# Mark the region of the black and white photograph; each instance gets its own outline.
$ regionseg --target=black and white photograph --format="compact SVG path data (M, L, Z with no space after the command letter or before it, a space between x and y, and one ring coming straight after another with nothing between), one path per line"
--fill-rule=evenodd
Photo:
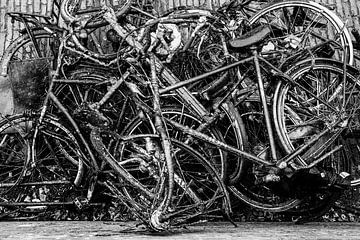
M360 239L360 1L356 0L0 0L0 240L81 239L110 240L119 239L260 239Z

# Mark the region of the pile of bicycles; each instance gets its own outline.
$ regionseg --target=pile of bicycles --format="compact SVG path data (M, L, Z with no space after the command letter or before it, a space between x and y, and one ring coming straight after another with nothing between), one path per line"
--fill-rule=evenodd
M330 9L311 1L285 1L270 3L242 0L232 1L215 11L203 9L179 8L157 15L145 1L122 0L115 7L103 2L101 7L82 10L80 0L62 0L59 6L65 27L61 27L43 16L23 13L8 13L9 17L24 24L23 35L11 43L2 57L1 79L11 87L13 99L13 112L2 115L0 126L0 207L2 215L10 215L16 212L53 206L76 205L80 208L87 204L106 202L120 203L151 230L158 231L223 214L228 220L232 217L231 202L241 201L252 207L267 211L282 212L309 219L323 213L339 198L344 189L359 185L354 146L348 144L347 138L356 138L359 122L358 115L359 71L353 67L353 50L351 37L344 23Z

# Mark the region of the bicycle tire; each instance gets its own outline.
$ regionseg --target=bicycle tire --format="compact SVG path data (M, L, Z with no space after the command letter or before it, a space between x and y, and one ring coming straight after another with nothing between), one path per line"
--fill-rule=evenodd
M301 203L301 200L295 198L286 194L283 194L281 186L275 186L277 191L279 188L281 192L272 190L274 188L270 188L266 185L259 185L255 184L254 173L252 169L255 165L250 163L243 169L241 179L228 187L229 190L236 199L240 201L253 208L259 209L263 211L274 212L283 212L293 208Z
M54 59L54 54L57 50L50 46L52 45L56 48L54 39L54 36L47 32L43 30L38 30L34 32L34 38L37 40L39 45L44 47L40 48L40 56L35 56L38 54L31 39L28 35L24 35L20 36L13 41L11 43L6 49L2 56L1 61L1 70L0 75L6 77L8 73L9 69L9 65L12 61L29 60L37 58L47 58Z
M34 44L28 34L22 35L15 39L6 49L4 53L1 58L1 64L0 75L6 77L8 73L10 65L12 61L31 60L38 58L47 58L51 60L54 67L60 44L60 32L57 33L57 36L51 34L44 30L34 30L33 33L35 39L40 48L40 52L38 53ZM99 53L98 45L95 39L99 36L94 36L95 33L89 31L88 35L90 40L87 43L88 51L91 56L97 56L98 59L106 61L115 59L117 54L113 52L108 47L109 53L103 51L107 50L102 49L102 54ZM82 44L81 46L85 48Z
M60 13L65 22L70 23L80 20L79 19L76 15L76 10L81 7L82 1L83 0L63 0L60 7ZM115 13L117 17L121 17L122 16L127 12L133 2L130 0L121 0L121 3L119 3L120 7L115 9ZM101 22L95 22L87 23L87 28L96 28L100 27L104 25L104 21L99 21ZM100 7L98 7L98 11L102 11ZM75 11L71 11L72 7Z
M315 2L304 0L298 0L294 1L283 1L271 3L253 16L249 20L250 25L263 24L267 24L272 30L270 37L270 39L277 39L284 38L285 35L276 36L275 32L275 28L286 29L285 33L293 33L294 26L300 29L304 24L308 24L308 29L304 29L307 31L313 26L320 30L313 30L312 34L314 37L312 41L308 41L310 47L320 42L324 41L330 37L330 40L336 40L345 50L345 46L348 46L347 59L344 59L344 54L341 49L333 53L329 49L329 54L340 60L345 61L349 64L353 64L354 60L353 51L353 46L351 36L345 25L335 13L323 6ZM295 51L305 39L306 42L308 37L300 37L299 39L292 37L293 35L289 34L288 37L290 37L289 41L294 41ZM279 44L277 48L280 50L286 48L286 51L290 50L289 56L291 56L291 44L288 42L289 47L284 47ZM331 39L331 37L341 32L339 39ZM275 15L276 21L272 20L274 23L271 22L271 14ZM285 20L285 11L288 15L292 12L293 15L289 16ZM294 22L288 26L292 16ZM328 28L326 33L320 28ZM270 41L270 42L274 44L276 49L276 41ZM279 16L284 18L282 19L278 18ZM322 35L325 40L321 39ZM316 34L320 34L320 36L316 36ZM274 24L277 24L276 28ZM304 30L297 30L300 31L304 31Z
M307 73L309 76L313 70L315 75L317 69L320 73L315 76L320 76L321 71L329 71L329 75L331 73L341 76L344 71L344 67L343 63L334 60L328 59L323 59L319 59L302 61L297 64L287 72L295 81L301 79L303 73L305 78ZM276 129L279 129L279 137L281 142L285 149L288 153L294 149L294 146L291 140L291 136L287 133L285 119L287 118L281 119L284 115L285 107L285 92L290 91L290 85L280 82L276 88L276 92L274 96L274 115L275 125ZM320 78L318 79L314 79L307 82L302 81L303 84L307 84L308 89L311 90L312 88L312 84L320 83L324 89L322 92L317 93L320 99L327 97L323 94L325 90L330 91L332 90L330 88L336 87L337 82L325 82L328 80L324 78L324 82L319 82ZM351 84L355 84L355 88L359 84L357 80L358 71L350 66L347 66L347 75L346 77ZM340 103L333 99L329 102L334 106ZM309 104L314 101L314 97L309 95ZM342 80L337 80L340 82ZM339 79L340 77L336 78Z
M178 24L177 30L180 34L181 42L181 47L175 51L175 55L171 59L166 65L178 79L185 80L213 70L225 64L226 60L223 42L227 37L225 32L221 31L221 22L216 20L220 17L217 12L205 9L190 7L178 7L165 12L161 17L170 17L174 19L182 19L182 16L186 16L185 21ZM246 141L244 134L243 124L240 116L233 104L229 102L225 102L219 109L223 116L213 124L224 135L224 139L227 144L243 149ZM221 76L217 75L210 76L197 83L189 84L186 88L194 93L199 101L206 106L212 104L212 100L216 98L215 94L223 93L224 92L208 88ZM244 163L243 159L230 153L226 153L229 166L224 178L225 182L231 184L239 178ZM224 87L232 82L229 76L218 88ZM208 24L198 28L202 18L205 18ZM166 78L162 81L166 82ZM189 109L192 109L190 104Z
M179 79L184 80L188 79L213 70L223 65L226 60L223 40L227 37L225 32L219 29L224 27L220 21L217 21L219 17L215 11L186 7L179 7L166 12L163 16L177 19L181 19L182 16L186 16L184 23L178 23L178 30L180 34L181 42L181 46L176 50L174 55L167 66ZM208 83L215 79L218 75L210 76L205 80L192 84L187 87L192 91L194 90L198 91ZM203 26L198 22L205 21Z
M61 84L54 89L54 93L57 97L67 109L70 112L74 115L74 119L83 126L84 126L88 123L95 125L107 124L107 128L115 129L119 133L135 115L135 107L129 99L129 93L124 89L117 89L101 108L99 110L99 115L89 108L90 105L96 103L101 100L108 91L108 87L111 85L110 80L115 76L112 72L105 69L94 69L87 66L78 68L66 74L69 80L82 81L82 83L75 83ZM57 112L56 107L49 110L56 115L61 116L61 112Z
M153 203L143 195L129 185L120 185L117 192L123 195L120 199L133 206L127 206L132 210L137 209L135 215L139 217L150 230L161 231L169 227L186 223L197 218L205 213L221 209L218 204L222 204L222 198L225 197L225 211L230 211L227 193L225 187L213 166L198 153L188 146L176 140L172 140L173 146L173 156L175 159L175 187L172 200L170 205L170 212L162 217L165 223L160 224L162 227L154 223L152 215L158 210L153 207L158 205ZM155 186L157 181L153 176L165 176L161 173L151 176L147 175L146 171L136 167L139 164L134 161L126 160L134 157L131 156L144 156L143 160L149 161L147 166L157 173L162 168L155 168L149 157L153 155L156 159L162 155L155 154L161 147L160 138L156 135L148 134L121 136L119 134L116 138L122 143L115 145L113 151L110 150L111 146L103 143L112 154L123 167L129 169L134 177L138 179L154 192L159 189ZM203 173L206 181L199 180ZM151 150L147 144L146 141L151 141ZM189 156L184 159L184 154ZM220 203L215 199L220 198ZM188 167L185 163L190 164ZM196 199L195 195L200 198ZM124 159L125 163L122 163ZM193 176L194 172L196 176Z
M331 116L336 113L327 107L318 103L310 95L306 100L306 95L302 95L302 102L298 100L289 101L289 97L284 96L289 93L293 96L293 91L297 89L296 87L290 87L289 84L279 83L274 97L275 101L274 108L274 114L275 128L278 129L279 137L285 151L289 153L305 140L313 136L324 128L323 123L319 122L316 126L308 121L312 115L316 114L317 119L321 119L326 120L325 116ZM309 79L313 76L319 77L314 83L318 85L317 96L335 109L341 109L343 98L334 92L334 87L338 89L343 87L342 83L344 79L347 84L346 91L351 91L347 88L360 89L358 78L359 74L358 70L350 66L346 66L347 72L346 78L344 78L344 67L343 63L330 59L316 59L314 62L310 61L304 61L297 64L288 72L293 79L300 83L304 83L302 77ZM344 112L349 114L357 114L357 97L350 96L354 98L349 99L347 107ZM347 127L350 132L357 131L358 127L358 116L356 115L351 119ZM308 106L313 105L312 109L317 109L318 113L310 110L306 114L301 114L296 106L296 102L302 103L302 108ZM312 90L310 79L307 84L309 90ZM331 83L326 79L322 80L322 76L331 79ZM307 126L315 131L306 131ZM354 179L351 184L355 184L358 180ZM333 94L332 98L326 100L326 98ZM305 161L302 157L298 157L300 161ZM305 131L296 131L304 128ZM298 93L302 92L299 89Z
M123 40L109 24L109 23L102 18L97 19L86 23L81 30L82 36L74 35L72 37L75 44L82 52L94 59L107 62L113 61L121 55L120 50L122 47ZM140 10L140 14L138 10L134 10L132 15L132 11L128 11L131 6L138 6L130 0L121 0L125 3L121 5L119 1L116 6L122 6L119 8L114 7L116 16L121 20L122 27L126 28L130 33L139 30L146 22L149 17L154 18L150 13L143 14L141 7ZM70 2L76 0L68 0L62 4L62 5L65 18L70 15L69 11L66 11L66 6L72 6ZM80 0L77 4L83 7L85 1ZM98 12L102 10L98 7ZM76 8L73 12L76 14ZM81 10L79 14L82 15ZM87 12L87 9L83 10Z
M242 164L237 176L229 186L229 190L234 196L238 200L250 206L264 211L277 212L281 212L293 208L301 202L290 194L286 189L287 183L287 176L280 176L280 181L276 183L274 182L261 182L269 173L272 170L261 164L255 163L244 158L241 162ZM234 100L241 119L244 138L244 144L241 150L252 154L262 159L271 160L271 151L268 134L266 126L265 117L263 110L263 106L259 99L259 96L256 90L256 81L251 80L256 78L255 73L252 68L246 69L249 66L243 65L241 71L246 72L245 83L247 86L249 83L249 94ZM276 147L276 154L279 159L284 153L280 147ZM273 90L270 83L266 90L267 96L272 96ZM270 97L266 97L267 104L270 104ZM264 79L270 79L266 73L263 76ZM254 91L250 91L253 87Z
M225 179L227 167L226 156L227 154L213 146L196 141L192 140L193 141L186 143L191 147L195 149L200 153L213 164L218 171L221 177ZM201 124L201 120L196 116L185 109L175 105L170 107L168 106L162 107L162 113L165 118L169 118L175 121L178 121L183 124L190 127L197 128ZM121 135L133 135L149 133L150 134L156 134L156 129L152 122L146 118L142 117L136 117L127 125L121 133ZM177 140L182 142L186 142L188 136L175 129L167 125L167 129L170 137ZM207 135L219 140L223 140L222 134L215 128L212 127L204 132Z
M46 209L49 202L69 202L75 199L67 199L67 195L71 193L75 190L76 186L80 187L82 183L84 171L82 161L82 157L78 153L79 146L73 134L68 129L58 122L56 118L48 115L43 119L42 128L39 129L38 138L33 143L33 129L35 122L38 118L38 114L29 114L25 113L4 118L0 123L1 149L0 156L2 164L1 177L0 182L5 185L1 188L0 197L0 202L2 213L8 215L4 212L10 209L19 209L38 212ZM17 158L19 161L12 161ZM43 201L46 205L41 205ZM30 205L35 203L39 205Z

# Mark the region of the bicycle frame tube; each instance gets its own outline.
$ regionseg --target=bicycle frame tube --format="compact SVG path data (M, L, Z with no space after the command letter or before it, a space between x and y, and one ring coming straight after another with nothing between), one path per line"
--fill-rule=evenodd
M39 119L36 129L38 129L46 112L46 110L50 100L52 100L60 111L64 114L80 138L85 147L86 148L91 160L91 165L94 169L95 173L99 172L99 167L88 143L85 139L80 130L80 129L75 121L67 110L65 106L63 106L59 99L56 97L52 91L54 86L54 82L61 82L61 80L54 79L54 81L51 80L46 99L43 106L43 110ZM141 185L138 181L129 174L128 174L126 170L116 162L116 160L108 156L112 155L104 153L104 157L107 162L120 173L121 177L130 184L136 188L141 191L147 196L152 199L156 196L155 195L143 187ZM114 88L117 88L118 88L127 76L123 76L123 78L117 81L117 84L114 84ZM114 89L109 94L104 96L100 102L100 103L104 103L110 96L114 91ZM57 72L61 65L61 53L59 56L59 63L57 67ZM36 138L36 133L33 137ZM58 75L56 74L53 76L55 77ZM59 48L62 49L62 47Z
M168 172L169 184L168 194L163 206L161 206L162 210L166 209L170 204L173 191L174 187L174 165L171 154L171 142L169 138L168 133L165 129L160 104L159 85L159 81L156 73L155 56L150 54L151 76L151 88L153 92L153 107L155 115L155 125L156 129L159 134L162 141L163 148L165 156L166 164Z
M38 43L35 39L35 37L32 30L30 28L27 22L24 18L21 18L22 22L24 25L26 29L26 31L29 36L31 40L34 45L34 47L36 51L35 51L37 55L38 58L41 58L42 57L40 49Z
M208 77L221 72L231 69L247 62L254 60L254 56L247 58L228 65L217 69L200 75L183 81L176 79L176 83L171 85L171 86L160 89L159 92L160 94L164 94L170 91L175 90L176 90L189 84L198 82ZM167 67L163 66L163 70L164 69Z
M48 90L42 106L42 109L40 114L39 119L36 124L33 138L33 142L32 149L34 154L35 150L35 146L34 144L37 136L38 130L44 118L47 111L49 105L50 99L53 100L57 107L63 112L70 122L86 148L90 157L92 164L96 173L99 171L99 167L93 154L87 142L81 132L78 126L73 119L66 109L52 92L54 87L54 81L59 75L60 70L62 62L63 55L59 54L58 56L56 69L54 75L50 78L50 82ZM60 54L64 48L66 38L65 37L66 33L64 33L60 45L59 50ZM32 156L32 161L34 161L35 156Z
M297 85L327 106L331 107L329 104L318 98L318 97L307 90L302 86L295 82L287 75L282 72L260 56L258 56L256 51L254 51L253 56L236 62L227 66L221 67L212 71L186 80L181 82L178 81L174 84L168 87L166 87L160 90L161 94L167 93L173 90L186 89L185 86L189 84L198 82L212 75L234 68L246 62L254 61L257 73L259 91L262 96L261 102L264 109L265 120L266 122L272 156L276 163L264 160L248 153L235 148L234 147L201 133L202 127L196 130L190 129L185 126L168 119L166 119L170 124L192 136L200 139L219 147L224 150L229 151L239 156L241 156L258 163L271 166L285 167L292 160L301 154L305 152L305 150L317 141L330 130L325 130L303 145L297 148L293 153L288 155L281 159L277 159L276 152L276 148L271 122L269 110L267 109L266 98L262 82L260 70L259 61L263 62L278 73L285 80ZM200 104L195 98L195 104ZM164 65L163 68L167 68Z
M212 71L189 79L181 82L169 69L165 67L159 59L153 55L153 62L156 66L156 70L161 73L162 76L171 86L159 90L160 95L173 90L177 91L178 95L201 116L207 116L208 112L189 91L184 87L188 84L197 82L211 75L225 71L250 61L254 61L257 73L258 83L260 95L262 95L261 100L264 110L265 117L269 138L272 156L278 166L285 167L290 160L302 153L310 146L310 143L314 143L323 135L328 131L325 130L316 137L307 143L299 147L294 153L283 160L277 161L276 148L270 120L270 113L266 106L266 97L262 82L260 70L259 61L261 61L268 65L273 70L286 80L301 87L305 91L331 109L333 109L330 105L323 101L299 84L295 82L287 75L272 65L267 61L259 56L255 50L252 57L241 60L227 66L216 69ZM230 151L236 154L247 158L258 163L274 167L275 163L261 159L256 156L240 150L206 135L170 120L166 119L169 123L191 135L207 142L215 145L225 150ZM125 39L129 44L140 51L144 50L143 45L133 37L129 35L125 29L116 22L116 18L110 10L104 14L104 17L119 35ZM152 62L147 61L152 65Z
M52 91L49 91L48 95L51 100L53 101L60 111L64 114L71 124L75 131L78 135L83 143L90 157L92 164L90 165L94 167L95 172L97 172L99 171L99 167L96 161L95 157L92 152L89 145L85 139L83 135L80 130L79 126L77 125L75 121L67 110L61 103L58 98L54 95Z
M266 97L263 80L262 79L257 50L253 48L252 50L253 52L255 66L256 70L258 85L258 89L260 96L260 98L262 105L264 113L266 126L267 130L270 147L272 158L275 161L277 161L276 148L273 131L271 124L270 116L268 107L266 99Z
M309 91L305 87L298 83L292 80L292 78L285 73L284 73L280 70L274 66L265 59L259 56L258 59L262 62L264 63L277 73L282 78L290 83L295 85L303 90L318 101L325 105L327 107L334 111L338 111L335 108L330 105L329 104L329 103L321 99L313 93Z
M212 75L231 69L247 62L254 61L255 66L257 74L258 88L261 99L261 101L264 111L266 126L268 134L268 140L269 138L272 159L276 162L278 160L276 154L276 148L273 131L272 129L270 116L266 101L266 97L259 64L258 55L255 48L253 51L253 56L236 62L223 67L221 67L212 71L189 79L181 82L177 81L177 83L165 88L161 89L160 92L161 94L166 93L172 90L175 90L188 84L194 83L202 80ZM253 158L257 161L260 161L260 158ZM197 100L197 104L201 104ZM251 157L248 154L247 157Z
M255 155L249 153L238 149L237 148L211 137L198 131L178 123L170 119L165 118L166 122L185 133L203 141L218 147L223 150L231 152L238 156L243 157L255 163L262 164L268 166L282 169L287 167L288 163L295 158L306 151L309 147L316 143L320 138L331 131L330 128L324 130L314 137L309 141L305 144L300 146L296 149L290 154L279 160L275 163L260 158ZM320 152L324 150L324 148L320 148Z

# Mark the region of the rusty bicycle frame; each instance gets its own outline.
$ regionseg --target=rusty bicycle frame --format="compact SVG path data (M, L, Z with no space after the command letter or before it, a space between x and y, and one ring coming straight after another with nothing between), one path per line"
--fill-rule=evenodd
M201 126L198 130L192 129L169 119L164 120L168 123L190 135L208 143L212 144L226 151L228 151L254 162L278 169L283 169L287 167L289 162L301 154L323 136L331 131L335 127L339 126L341 121L338 121L328 128L319 133L306 143L299 147L292 153L280 159L276 156L276 148L274 134L271 125L270 115L266 100L265 90L260 68L260 61L266 65L285 81L295 85L303 90L323 104L333 110L336 110L326 102L306 89L298 83L294 81L290 77L274 66L265 59L258 55L256 48L252 48L252 52L253 56L240 60L228 65L192 78L182 81L177 78L160 60L153 56L154 60L149 62L150 66L155 65L158 72L161 72L161 76L170 86L159 90L159 94L164 94L173 91L192 107L195 112L200 116L208 116L209 113L203 106L185 87L186 85L201 81L206 78L215 74L229 70L247 62L253 61L255 65L256 71L258 88L260 96L260 101L263 107L265 117L266 127L268 134L268 139L270 143L271 156L273 161L267 161L245 151L243 151L218 140L201 133L205 126ZM110 9L103 16L117 32L127 43L140 51L143 49L142 44L135 39L121 26L117 23ZM317 159L313 159L313 163L318 163L341 148L336 148ZM222 98L222 102L217 103L218 106L229 98L232 91L229 91L227 95ZM323 152L329 145L324 144L317 152ZM344 128L340 127L333 136L338 136ZM240 78L233 88L238 87L242 79ZM216 119L207 119L208 122L204 125L210 125L210 122ZM346 65L344 62L344 79L346 75ZM333 137L329 142L331 143L337 138ZM315 164L311 164L306 167L311 168Z
M92 184L96 184L97 175L101 170L97 162L92 149L82 133L80 128L69 112L53 92L55 84L90 84L85 80L69 80L60 78L64 54L62 50L70 50L96 62L104 66L108 66L117 61L114 60L109 63L105 63L98 59L93 55L86 55L87 51L83 52L75 49L68 44L68 40L72 40L76 44L76 37L71 30L69 32L65 31L60 39L60 46L58 51L57 64L55 70L52 74L46 96L43 103L40 115L34 126L34 134L32 138L31 153L31 161L35 163L35 144L38 132L49 106L51 100L55 105L65 116L79 137L85 148L86 152L90 158L89 166L92 170L94 177ZM152 220L160 217L158 213L159 212L165 212L170 203L174 185L174 166L171 155L170 139L164 127L165 122L162 117L160 105L159 83L156 74L157 69L155 63L159 61L154 55L150 54L149 62L151 66L151 80L150 85L153 92L154 98L152 110L155 117L154 122L158 135L162 141L165 157L167 169L167 175L166 179L161 179L162 183L159 185L163 187L157 192L157 196L165 192L167 193L154 216L152 216ZM124 181L141 192L151 199L157 198L150 191L143 187L139 181L128 173L114 158L108 156L105 152L103 158L122 176ZM99 110L111 97L114 93L132 73L130 69L114 82L104 95L101 100L90 105L91 110ZM224 193L223 197L225 197L224 206L227 216L231 210L228 194ZM174 213L162 215L160 219L165 220L175 214ZM89 186L88 198L91 198L93 187ZM184 184L181 183L178 176L175 180L182 188ZM185 189L190 196L194 197L191 189ZM97 127L93 127L92 134L98 131ZM165 190L166 181L169 187ZM121 139L127 139L126 136ZM97 143L96 140L91 143ZM127 197L121 196L125 199ZM196 208L195 204L193 207Z
M201 75L182 81L177 78L153 53L147 63L152 67L152 79L157 78L156 72L161 72L161 76L170 86L159 90L159 95L173 91L194 110L200 116L204 116L203 119L206 123L201 125L198 129L191 129L169 119L165 119L166 122L201 140L217 146L225 151L229 151L241 157L244 157L251 161L280 169L287 167L288 163L301 154L310 146L331 130L331 127L327 129L317 135L305 144L297 148L294 152L283 158L279 159L276 154L276 147L273 129L271 126L271 119L268 107L266 101L266 95L260 68L260 62L264 63L285 81L289 82L303 88L301 85L295 82L287 75L277 68L272 65L265 59L258 54L254 47L252 51L253 56L243 59ZM265 120L270 146L272 161L268 161L242 150L201 133L204 129L217 119L218 115L210 117L210 114L185 86L189 84L201 81L210 76L235 68L240 65L250 61L254 62L256 70L258 88L260 96L260 101L264 109ZM130 32L119 24L117 22L113 12L111 14L111 9L107 8L104 17L113 28L128 44L141 52L144 48L141 43L131 36ZM109 66L117 61L116 59L106 63L99 60L97 55L93 55L81 46L77 37L72 31L69 35L63 34L77 46L79 46L80 50L66 44L66 41L62 41L62 48L72 51L103 66ZM82 135L78 126L58 100L54 94L50 91L45 101L51 98L66 115L74 127L84 143L94 167L95 171L99 170L93 154L91 154L91 149ZM130 72L126 72L110 89L96 105L97 110L105 103L130 74ZM162 18L154 18L151 23L147 24L149 26L159 23L174 23L182 21L184 19L169 18L164 17ZM70 83L77 84L82 81L61 79L54 77L51 83L51 90L53 83ZM331 106L307 90L303 89L323 104L331 108ZM215 104L219 106L230 98L231 90L220 102ZM315 161L318 162L339 149L335 149ZM238 87L242 79L241 77L232 89ZM42 118L46 111L46 107L44 107L42 113ZM61 62L61 53L58 57L58 62ZM336 122L332 127L336 127L340 122ZM325 145L321 151L326 150ZM346 74L346 65L344 68ZM59 75L58 71L55 76ZM190 46L189 42L186 46ZM246 88L244 94L246 96Z
M169 177L169 188L170 194L162 206L163 210L169 205L172 189L174 186L174 175L170 153L170 148L171 142L164 129L164 123L169 124L191 136L218 147L224 151L228 151L253 162L271 167L276 171L286 168L290 162L304 152L312 145L318 141L321 137L338 127L333 135L335 138L341 133L344 128L340 127L342 120L339 120L318 134L286 156L282 158L277 157L277 147L275 141L275 134L272 127L271 116L266 98L267 98L261 72L261 63L267 66L278 76L284 81L288 82L301 88L324 105L334 110L332 106L315 95L296 82L291 79L291 77L284 73L258 54L256 48L252 48L252 56L244 59L238 60L228 65L186 80L181 82L153 53L148 53L147 63L151 66L151 84L155 101L152 109L147 106L142 106L147 112L155 117L155 124L158 130L160 136L163 141L167 164ZM257 84L260 97L260 102L263 108L270 147L272 161L268 161L248 152L242 150L202 133L202 131L212 124L220 116L217 114L211 115L186 87L189 84L199 82L210 76L233 69L247 62L253 62L256 70ZM31 161L35 161L35 140L41 123L44 118L47 111L49 100L53 101L58 108L64 113L83 143L90 158L92 168L96 176L100 169L90 146L85 138L82 134L78 125L67 110L62 104L52 91L55 83L77 84L82 83L86 84L87 81L70 80L58 78L60 74L60 67L63 55L59 54L57 61L58 65L51 79L49 88L43 106L40 117L34 127L35 131L32 143L32 157ZM203 123L198 129L193 129L167 118L163 117L161 113L160 100L161 95L169 93L173 91L196 112L197 116L202 116ZM96 55L89 54L81 45L73 31L69 34L65 31L60 44L59 53L66 49L85 57L103 66L109 66L116 63L117 59L105 63L98 59ZM117 22L111 9L107 9L104 14L104 18L123 39L131 46L141 52L145 49L142 44L131 36L131 33ZM131 75L131 68L120 77L108 90L101 100L93 105L94 110L98 110L124 82ZM137 180L126 174L121 165L112 162L118 172L122 173L127 182L148 196L153 197L149 191L141 186ZM340 149L340 147L334 149L327 153L322 154L329 146L324 144L318 151L318 156L321 152L320 158L312 159L312 163L304 167L310 168L319 163L327 157ZM230 91L217 102L215 108L230 100L232 91L239 86L244 76L241 76L237 81ZM159 19L154 19L151 24L161 23L176 23L177 19L171 19L161 18ZM170 86L160 89L158 83L159 80L157 74L161 71L161 76ZM80 50L65 44L70 38ZM243 93L244 97L250 90L245 88ZM346 65L344 62L344 81L346 74ZM33 36L29 33L34 42Z
M294 150L294 152L280 159L278 157L276 153L276 147L273 129L271 125L271 119L266 98L263 81L260 70L260 61L275 71L278 76L282 78L282 79L301 88L313 97L323 104L332 109L335 110L333 107L306 89L298 83L294 81L287 75L271 64L265 59L257 54L257 50L253 49L253 56L236 62L226 66L204 74L182 81L177 80L177 83L164 88L159 91L163 94L182 88L188 84L200 81L212 75L229 70L247 62L253 61L256 69L258 89L260 94L260 101L263 107L268 138L270 146L272 161L268 161L224 143L218 140L205 135L196 129L192 129L182 125L170 119L166 119L167 122L190 135L208 143L215 145L222 149L233 153L254 162L268 166L278 167L282 169L288 166L288 163L301 154L323 136L331 131L331 127L322 131L306 143ZM318 159L314 160L317 164L333 153L340 149L335 149ZM217 104L219 105L228 100L231 95L231 92L235 89L231 89L226 96L221 99ZM244 97L252 89L244 89L243 93ZM329 146L324 144L320 151L323 151ZM336 127L341 122L339 121L334 123L332 127ZM238 87L242 79L240 79L233 88ZM335 135L339 134L343 129L339 129ZM193 104L202 105L198 101ZM314 166L312 163L309 168ZM211 121L206 124L210 125Z

